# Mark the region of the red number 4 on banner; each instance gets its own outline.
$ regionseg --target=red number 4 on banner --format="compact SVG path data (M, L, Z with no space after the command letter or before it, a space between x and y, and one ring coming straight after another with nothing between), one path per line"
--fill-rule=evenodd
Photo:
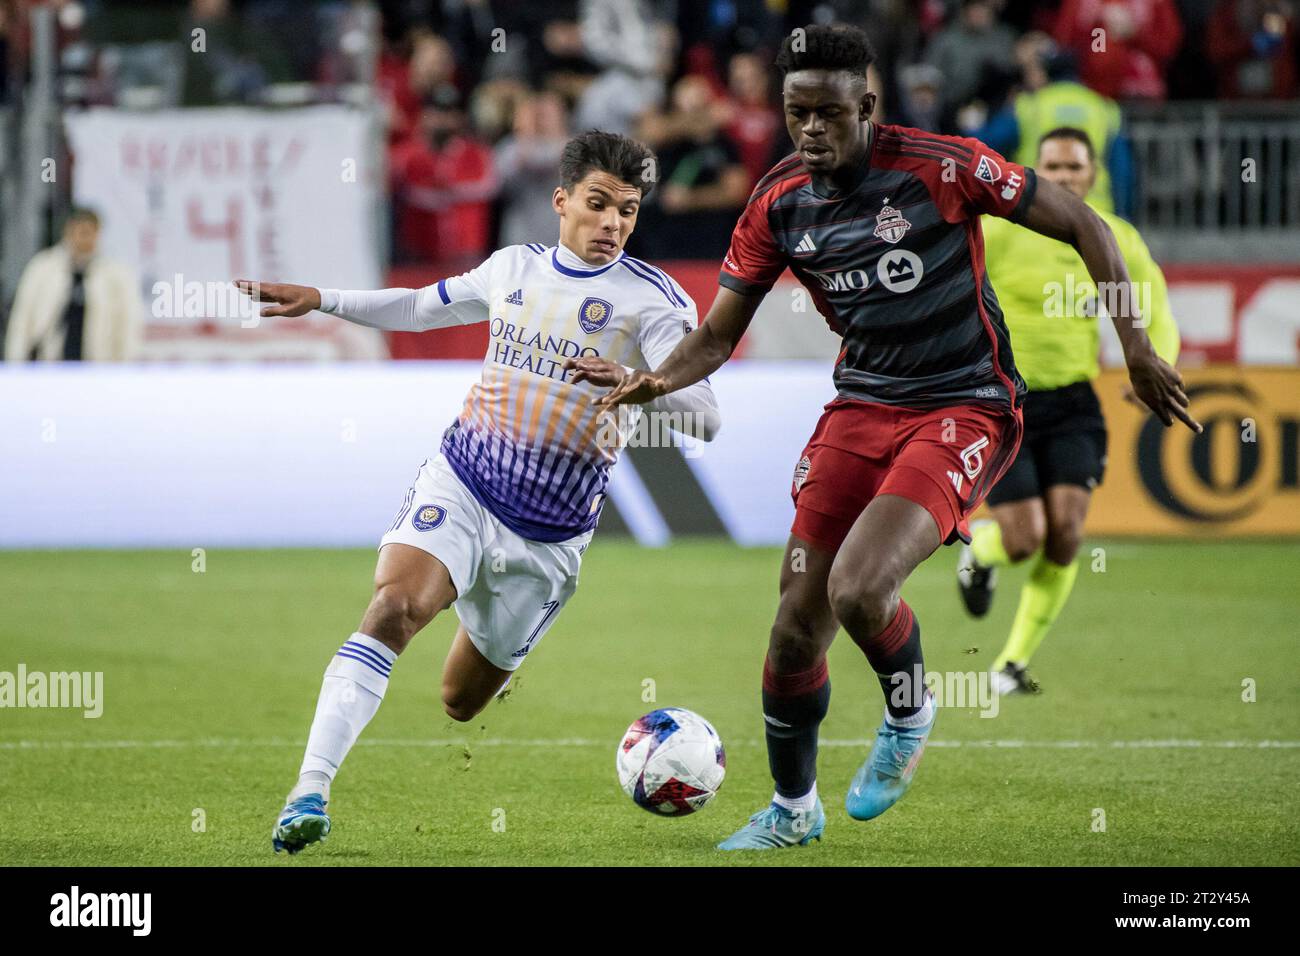
M201 201L193 198L187 202L187 226L191 236L197 239L210 239L225 240L228 248L228 276L241 276L246 271L243 260L243 205L239 197L232 197L226 200L226 218L224 222L213 222L204 219Z

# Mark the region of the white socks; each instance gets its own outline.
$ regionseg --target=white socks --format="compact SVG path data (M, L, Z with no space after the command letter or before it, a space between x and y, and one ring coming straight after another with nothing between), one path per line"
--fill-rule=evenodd
M772 801L776 805L793 812L811 813L815 809L817 798L817 789L815 781L810 791L802 797L794 798L785 797L779 794L774 794Z
M298 783L288 797L290 801L310 792L321 793L324 800L328 801L330 784L339 767L361 732L376 713L386 690L392 665L397 655L384 644L364 634L355 633L342 646L331 661L325 673Z
M934 712L934 694L927 689L925 693L925 699L921 708L914 714L905 718L896 718L890 715L886 708L885 720L891 725L903 729L914 729L925 726L932 719Z

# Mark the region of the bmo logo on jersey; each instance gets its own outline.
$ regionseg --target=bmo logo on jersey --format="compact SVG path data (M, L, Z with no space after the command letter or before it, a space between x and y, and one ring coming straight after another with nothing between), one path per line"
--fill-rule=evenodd
M908 293L917 287L923 275L924 267L920 256L906 249L893 249L881 255L877 264L877 276L881 284L890 291L899 294Z
M815 277L826 291L848 291L865 290L869 284L869 275L867 271L862 269L855 269L842 272L826 273L808 270L811 275Z

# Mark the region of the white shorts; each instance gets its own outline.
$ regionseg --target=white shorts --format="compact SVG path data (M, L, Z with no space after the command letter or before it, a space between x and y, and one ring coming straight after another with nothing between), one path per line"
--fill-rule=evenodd
M390 530L382 537L380 547L397 542L419 548L439 559L447 568L458 595L454 607L474 646L497 668L514 671L545 634L577 587L582 555L592 537L592 530L558 543L531 542L505 526L470 494L440 452L424 463Z

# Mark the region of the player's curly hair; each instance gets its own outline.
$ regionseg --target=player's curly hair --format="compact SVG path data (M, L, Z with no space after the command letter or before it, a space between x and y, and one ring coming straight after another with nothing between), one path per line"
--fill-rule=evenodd
M658 179L658 161L653 151L644 144L625 136L592 129L572 138L565 144L560 163L560 175L563 188L571 193L575 185L593 170L604 172L639 188L643 198L652 191Z
M784 40L774 63L783 76L792 71L808 69L843 70L865 78L867 69L876 59L875 52L865 32L856 27L845 25L810 25L794 30Z

